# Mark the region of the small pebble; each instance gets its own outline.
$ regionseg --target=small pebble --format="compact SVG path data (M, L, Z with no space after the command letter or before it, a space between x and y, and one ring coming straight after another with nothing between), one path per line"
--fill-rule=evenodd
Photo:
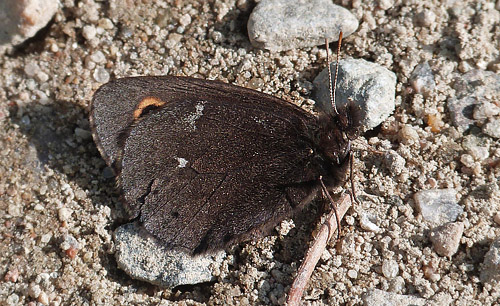
M469 154L462 154L460 158L461 163L465 166L471 168L474 166L474 162L475 162L473 157Z
M17 282L18 276L19 278L19 273L18 269L14 268L8 271L7 272L4 277L4 281L9 282Z
M406 162L404 158L397 153L396 151L392 150L388 150L384 156L384 163L389 170L393 175L399 175L404 170Z
M66 221L70 220L72 212L72 210L68 208L64 207L61 207L58 211L58 215L59 221Z
M85 25L83 28L82 33L83 37L87 40L91 40L95 38L97 33L96 29L94 26L90 25Z
M102 64L106 62L106 58L102 51L99 50L95 52L90 56L90 59L94 62L98 64Z
M46 73L42 71L38 71L40 72L36 73L35 78L39 83L44 83L48 81L49 79L49 75Z
M493 218L494 222L498 224L499 226L500 224L500 213L497 213Z
M77 248L71 247L69 249L65 250L65 254L71 259L74 259L76 257L79 250Z
M405 287L405 282L404 278L400 276L396 276L395 278L390 281L389 290L394 293L397 293L402 291Z
M497 99L500 95L500 75L491 71L487 71L479 69L474 69L463 75L454 82L453 87L456 93L448 99L447 104L453 124L457 127L460 132L467 130L471 124L477 123L482 128L483 132L494 138L500 138L500 119L493 117L488 118L492 121L484 123L485 119L480 119L495 113L497 105Z
M41 291L37 299L38 302L44 305L48 305L49 303L49 299L47 294L43 291Z
M9 305L19 305L19 296L17 294L13 293L14 294L9 295L6 301L6 304Z
M424 265L423 264L422 270L423 268L424 277L430 280L431 281L436 282L440 280L441 278L440 274L436 271L436 269L432 263Z
M415 128L409 125L403 125L401 129L400 130L399 135L401 140L404 143L410 144L418 142L419 138L419 136Z
M38 65L38 64L32 62L25 65L24 70L25 74L29 77L33 77L38 73L41 71L39 66Z
M469 151L472 156L475 160L482 161L488 158L489 156L489 152L488 148L484 147L476 146L477 147L472 147Z
M436 19L436 15L433 11L429 10L424 10L416 15L416 22L418 26L427 27L428 27L434 24Z
M21 216L22 212L22 210L21 205L15 204L16 203L12 203L8 205L7 211L10 216L16 217Z
M430 234L430 240L433 244L434 249L439 255L449 257L453 255L457 252L464 229L464 225L461 221L456 223L449 223L434 229L432 231Z
M44 244L46 244L51 240L52 236L51 232L46 234L42 235L40 239L40 242Z
M114 28L114 24L113 23L110 19L106 18L103 18L99 20L98 26L106 30L110 30Z
M358 276L358 272L356 270L352 270L352 269L347 272L348 277L352 279L356 279Z
M129 223L119 227L114 233L116 247L118 250L115 254L118 266L127 273L131 277L166 287L175 287L180 285L193 284L212 281L214 277L212 268L219 269L223 259L227 255L223 250L214 254L204 254L194 257L190 256L185 253L171 249L167 249L156 240L144 238L144 233L137 223Z
M377 233L381 231L381 228L369 219L371 217L366 214L362 214L360 221L360 224L361 228L368 231Z
M28 289L28 292L29 296L35 299L38 298L41 292L40 286L32 283L32 285L31 283Z
M488 135L494 138L500 139L500 119L494 119L487 123L483 126L483 132Z
M36 204L34 207L34 210L40 212L45 210L45 207L44 206L40 204Z
M392 279L396 277L397 276L399 271L399 267L396 261L387 259L383 261L382 266L382 272L384 276L388 279Z
M442 118L442 114L440 113L435 113L431 114L428 114L427 117L427 122L428 126L430 126L432 132L437 133L441 131L445 124L445 123Z
M436 84L435 82L434 75L428 62L427 61L416 66L410 77L410 84L414 89L416 93L423 94L428 97L435 89Z
M183 14L179 20L179 24L184 27L185 27L191 23L191 16L188 14L184 14L184 16Z
M76 255L75 252L76 251L80 248L80 246L77 240L72 236L68 234L64 235L64 239L60 246L63 251L68 251L69 254L66 254L71 257L70 255Z
M474 109L473 116L474 119L478 120L482 120L496 116L500 113L500 107L499 107L493 103L487 101L477 105Z
M387 10L393 7L394 5L394 1L392 0L379 0L378 2L378 6L383 10Z
M100 83L105 83L109 82L110 78L110 76L106 69L102 68L103 67L98 67L98 68L94 70L93 76L95 80L96 81Z
M28 0L20 1L12 0L8 1L0 1L0 23L1 27L0 36L0 55L11 48L12 46L19 45L27 39L34 36L52 20L60 5L58 0Z

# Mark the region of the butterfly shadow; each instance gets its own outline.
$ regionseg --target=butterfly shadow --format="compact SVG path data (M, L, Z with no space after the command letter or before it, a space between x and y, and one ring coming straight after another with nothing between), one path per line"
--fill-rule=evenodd
M42 180L49 171L53 171L64 180L77 185L72 190L80 189L87 195L82 198L74 198L81 210L77 215L97 215L100 210L109 208L110 214L108 224L104 229L112 232L117 227L125 222L125 213L119 201L119 196L113 174L102 159L91 137L88 119L88 111L80 105L66 101L57 101L44 105L33 102L21 108L15 105L9 109L11 122L19 127L20 131L27 137L30 146L36 153L31 155L29 164L33 170ZM109 250L113 245L108 243L102 243L101 248L97 250L101 265L108 269L108 277L120 283L142 282L132 280L122 271L118 269L114 255ZM87 240L102 239L97 237L95 225L88 222L82 225L77 219L75 225L81 227L80 232L82 236L91 235ZM59 246L63 238L61 237L55 239L48 247L59 253L61 257L65 256ZM63 188L64 182L54 184L48 184L50 188L61 188L60 193L65 194ZM52 214L56 216L58 208L54 206L47 206L48 210L55 210Z

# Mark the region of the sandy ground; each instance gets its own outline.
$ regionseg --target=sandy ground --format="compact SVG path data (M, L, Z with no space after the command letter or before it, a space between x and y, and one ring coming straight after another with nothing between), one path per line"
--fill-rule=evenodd
M187 305L210 304L282 304L311 237L320 203L313 204L297 217L281 225L273 236L232 248L216 282L169 290L133 280L116 267L112 231L124 221L113 179L100 156L90 136L87 107L94 91L109 78L137 75L185 75L220 80L260 90L307 107L308 85L325 65L324 46L274 53L251 47L246 32L246 22L254 4L244 1L220 1L216 2L180 1L75 2L67 0L46 29L13 52L0 58L0 208L3 212L0 217L0 304L24 304L37 301L68 305L157 303ZM360 145L356 157L356 182L361 203L350 210L344 224L343 237L337 246L331 245L317 267L305 297L312 305L341 304L351 305L363 303L363 294L374 288L398 294L413 295L439 305L497 305L500 292L496 286L479 281L482 262L493 240L500 237L500 225L493 221L500 208L498 192L499 166L487 166L489 161L500 158L499 140L476 131L460 132L453 126L446 102L454 95L454 81L473 68L499 72L500 4L483 1L384 1L335 1L359 17L359 30L345 40L342 56L367 59L386 67L397 74L396 111L382 126L364 135L360 140L379 150L395 149L405 160L407 166L397 175L386 167L382 156ZM416 210L413 197L417 191L436 188L455 188L464 211L458 218L466 226L458 251L451 257L440 256L434 250L428 236L430 227ZM431 91L417 92L410 86L409 78L416 65L426 61L430 64L437 85ZM461 159L466 150L463 143L471 136L488 152L488 158L465 165ZM359 221L364 214L382 229L377 232L362 229ZM432 131L428 120L438 113L444 125ZM397 268L396 275L383 275L384 264ZM411 137L398 131L402 125L412 130ZM84 27L90 25L98 28L97 34Z

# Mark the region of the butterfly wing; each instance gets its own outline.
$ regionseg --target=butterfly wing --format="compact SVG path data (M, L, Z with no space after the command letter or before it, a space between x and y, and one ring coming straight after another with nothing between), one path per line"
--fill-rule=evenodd
M129 102L122 113L125 118L130 117L130 105L140 105L142 100L154 98L161 102L158 107L142 115L131 117L131 121L113 118L110 123L100 126L102 118L97 120L96 110L105 107L94 99L94 123L99 139L99 128L110 135L100 142L110 161L119 161L119 178L127 210L132 218L139 217L145 228L169 246L186 250L191 253L198 253L219 248L232 243L265 235L275 224L291 214L293 210L310 201L317 193L317 179L325 171L315 162L311 134L317 123L316 117L287 102L265 94L224 83L192 79L167 77L125 79L117 89L114 82L114 101L127 101L131 86L141 91L132 95L136 102ZM113 127L121 129L123 135L107 130ZM139 88L145 81L150 87Z

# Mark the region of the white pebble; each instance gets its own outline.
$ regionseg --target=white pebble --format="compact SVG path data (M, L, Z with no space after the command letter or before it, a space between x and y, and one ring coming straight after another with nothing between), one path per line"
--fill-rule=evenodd
M36 74L40 72L40 67L35 63L29 63L24 67L24 71L28 77L34 77Z
M460 160L464 166L471 168L474 164L474 158L469 154L463 154L460 159Z
M61 208L60 208L58 212L58 216L60 221L68 221L70 219L72 212L69 208L63 207Z
M386 10L390 9L394 4L393 0L379 0L378 5L381 9Z
M352 279L356 279L358 276L358 272L356 270L352 270L352 269L347 272L348 277Z
M85 39L90 40L94 39L97 33L96 29L94 26L90 25L87 25L83 27L83 29L82 34Z
M184 15L180 17L179 21L180 25L184 27L190 24L191 22L191 16L188 14L184 14Z
M93 76L96 81L102 83L106 83L109 81L110 77L109 73L103 68L102 67L98 67L98 68L94 70Z
M106 18L101 18L103 19L100 19L98 24L99 26L100 27L107 30L110 30L114 28L114 24L113 23L110 19Z
M368 231L377 233L381 231L380 227L371 221L367 215L365 214L364 213L361 217L360 221L360 225L363 229Z
M106 62L106 58L104 54L99 50L98 50L90 56L90 59L94 62L98 64L101 64Z
M40 72L36 73L35 78L39 83L45 83L49 78L48 74L42 71L38 71Z
M41 291L40 286L35 284L31 284L28 289L28 292L29 296L36 299L40 295Z
M389 260L385 259L382 265L382 272L385 277L389 279L393 279L394 278L398 275L399 269L399 267L396 261L392 260Z
M50 240L52 238L52 234L50 233L46 234L45 234L41 236L40 241L45 244L47 244Z

